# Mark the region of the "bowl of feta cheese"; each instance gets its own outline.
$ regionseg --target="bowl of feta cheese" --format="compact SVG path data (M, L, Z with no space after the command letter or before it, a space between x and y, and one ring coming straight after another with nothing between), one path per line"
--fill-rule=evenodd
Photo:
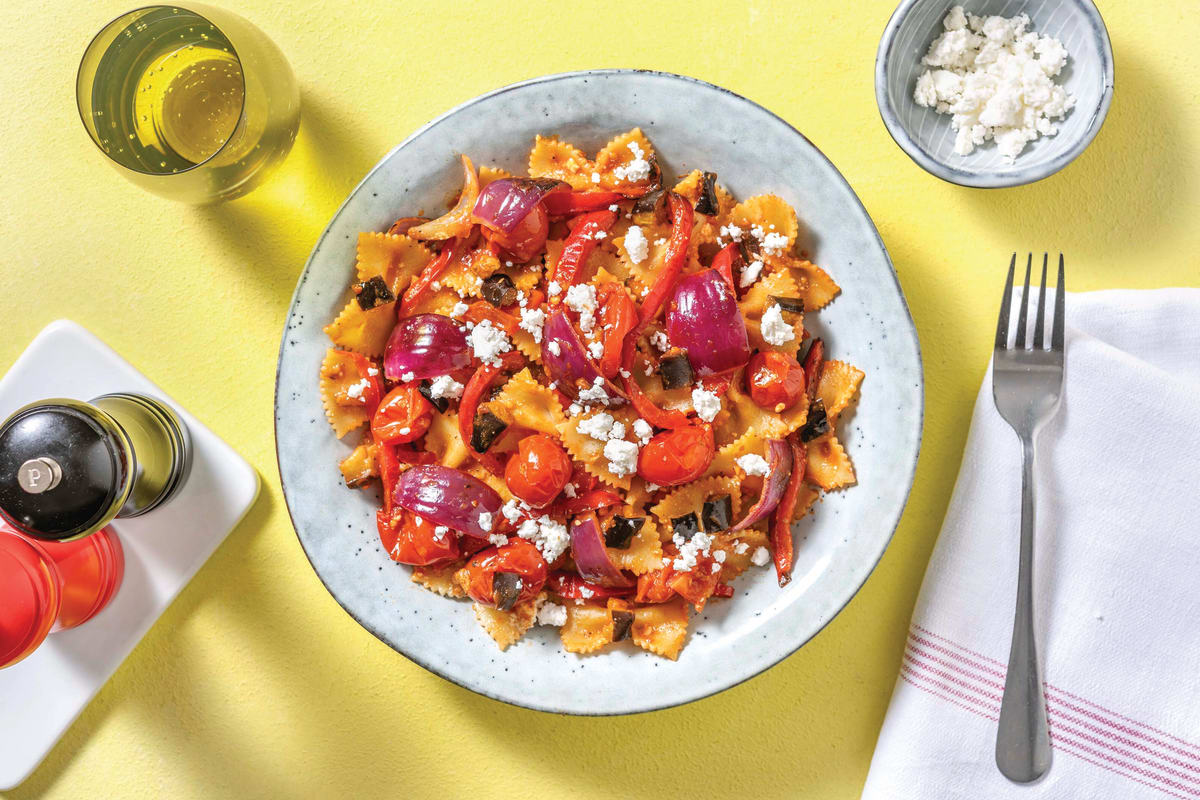
M981 0L960 5L950 0L904 0L890 18L880 43L876 64L876 96L882 118L893 139L917 164L935 176L959 185L987 188L1015 186L1038 181L1062 169L1085 149L1100 129L1111 102L1114 83L1111 44L1102 17L1091 0L1051 0L1015 3L1010 0Z

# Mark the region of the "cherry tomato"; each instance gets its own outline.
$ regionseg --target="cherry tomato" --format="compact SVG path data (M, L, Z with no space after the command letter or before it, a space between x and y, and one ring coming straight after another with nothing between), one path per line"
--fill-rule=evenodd
M510 457L505 468L505 481L510 491L531 506L541 507L553 502L573 474L571 460L562 447L551 437L545 434L534 434L519 440L516 454Z
M395 388L382 400L371 422L371 432L376 441L391 444L398 444L411 442L421 437L429 429L432 419L433 407L420 393L415 383L407 383Z
M675 594L675 590L669 584L675 573L670 560L664 552L664 563L661 568L644 573L638 577L637 591L635 597L636 601L644 603L660 603L667 602Z
M507 233L483 227L484 232L489 241L498 246L511 260L521 263L527 262L543 249L549 230L549 218L542 203L538 203L512 231Z
M497 606L493 585L496 573L510 573L520 577L520 588L514 605L533 599L539 593L546 582L548 567L538 548L526 539L511 538L508 543L500 547L483 550L474 556L465 566L468 576L466 590L471 598L484 605Z
M638 473L649 482L664 486L673 486L683 484L699 478L709 466L714 457L715 445L711 428L694 425L688 425L656 434L641 451L638 464Z
M599 364L601 373L607 378L614 378L620 367L624 337L636 326L638 313L636 305L619 284L610 282L602 285L599 294L600 311L599 318L603 330L602 343L604 352Z
M805 370L795 358L786 353L771 351L761 351L753 356L746 371L748 391L753 401L760 407L777 412L781 412L791 407L805 394L806 386Z
M405 509L396 507L389 513L381 509L377 511L377 526L381 542L391 558L400 563L422 566L458 558L460 551L457 534L451 530L444 530L439 537L434 524Z

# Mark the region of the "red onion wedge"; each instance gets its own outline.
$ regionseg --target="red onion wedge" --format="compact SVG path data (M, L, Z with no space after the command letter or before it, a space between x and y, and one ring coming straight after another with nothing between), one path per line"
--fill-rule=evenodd
M594 387L597 378L601 379L601 385L609 399L609 406L623 405L627 398L623 391L610 381L603 378L598 368L587 353L581 340L564 312L560 310L551 314L545 323L543 330L542 361L547 373L557 384L559 389L573 398L578 397L581 386Z
M604 587L622 588L630 586L634 583L614 565L605 548L603 535L597 518L594 512L574 519L570 529L572 557L581 576L588 581Z
M407 235L413 238L425 240L442 240L466 236L470 231L473 224L471 212L475 205L480 191L478 175L470 159L465 155L461 156L463 175L463 187L456 204L451 210L441 217L412 227L407 230Z
M558 191L570 191L570 186L563 182L551 179L505 178L490 182L480 193L472 212L474 220L495 230L511 233L546 195Z
M435 314L420 314L399 320L393 329L386 344L384 359L384 375L390 381L404 381L407 374L411 373L410 381L436 377L470 365L471 355L466 336L458 322L446 316Z
M768 448L767 455L768 473L764 478L760 496L745 518L731 529L729 533L735 533L749 527L770 515L779 504L785 493L793 467L792 449L786 441L781 439L772 439L767 442Z
M459 470L440 465L420 465L409 468L399 476L393 491L394 504L406 509L437 525L443 525L461 533L486 540L493 529L503 521L499 514L503 501L496 491L481 481ZM481 513L487 515L484 523L479 522Z
M709 269L682 277L676 287L673 299L666 312L667 334L672 344L685 349L697 376L704 377L742 366L749 361L751 354L746 326L731 288L718 271Z

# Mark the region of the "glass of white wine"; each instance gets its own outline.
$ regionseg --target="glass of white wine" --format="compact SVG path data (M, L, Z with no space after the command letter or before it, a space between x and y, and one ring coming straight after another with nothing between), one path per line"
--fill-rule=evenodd
M112 21L97 34L83 55L77 78L77 102L82 121L93 140L120 172L141 187L167 198L194 203L218 202L241 196L260 184L288 153L298 130L300 97L293 73L276 45L247 20L223 9L189 2L133 9Z

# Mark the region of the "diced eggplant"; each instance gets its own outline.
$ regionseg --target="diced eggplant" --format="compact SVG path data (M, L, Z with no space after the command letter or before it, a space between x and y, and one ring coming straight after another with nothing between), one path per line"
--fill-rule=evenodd
M804 313L804 304L802 298L791 298L776 296L771 296L771 298L783 311L795 313Z
M695 211L702 214L711 216L719 213L719 202L715 191L717 175L712 172L703 172L700 197L694 207Z
M524 586L520 574L504 572L497 572L493 574L492 589L493 597L497 610L508 611L514 607Z
M641 529L645 522L645 517L629 518L617 515L613 519L612 523L605 533L605 543L606 547L617 549L628 549L632 539Z
M442 397L433 397L431 393L431 386L428 380L419 382L418 389L419 393L435 407L440 412L444 412L448 409L449 402L448 398Z
M513 281L509 276L503 273L496 273L483 280L481 288L481 295L488 302L498 308L510 305L517 302L517 291Z
M807 443L828 432L830 428L826 410L822 399L817 399L810 406L806 422L800 431L801 441Z
M470 447L478 453L485 453L493 443L508 426L504 421L488 410L474 417Z
M686 352L682 350L677 350L661 357L659 365L659 374L664 391L689 386L694 382L694 373Z
M367 280L353 285L352 290L360 307L364 310L370 310L386 303L395 301L395 296L381 276L374 276Z
M634 203L632 210L635 222L639 224L651 224L666 218L666 191L661 188L653 190L638 198Z
M710 498L703 503L702 516L704 529L708 534L726 530L732 526L732 509L731 496L727 494L719 497Z
M682 536L685 541L689 541L699 530L699 521L696 514L693 512L683 516L672 519L672 526L673 536L676 535Z
M634 619L633 613L622 610L614 610L611 612L613 621L613 629L612 642L619 642L629 637Z

